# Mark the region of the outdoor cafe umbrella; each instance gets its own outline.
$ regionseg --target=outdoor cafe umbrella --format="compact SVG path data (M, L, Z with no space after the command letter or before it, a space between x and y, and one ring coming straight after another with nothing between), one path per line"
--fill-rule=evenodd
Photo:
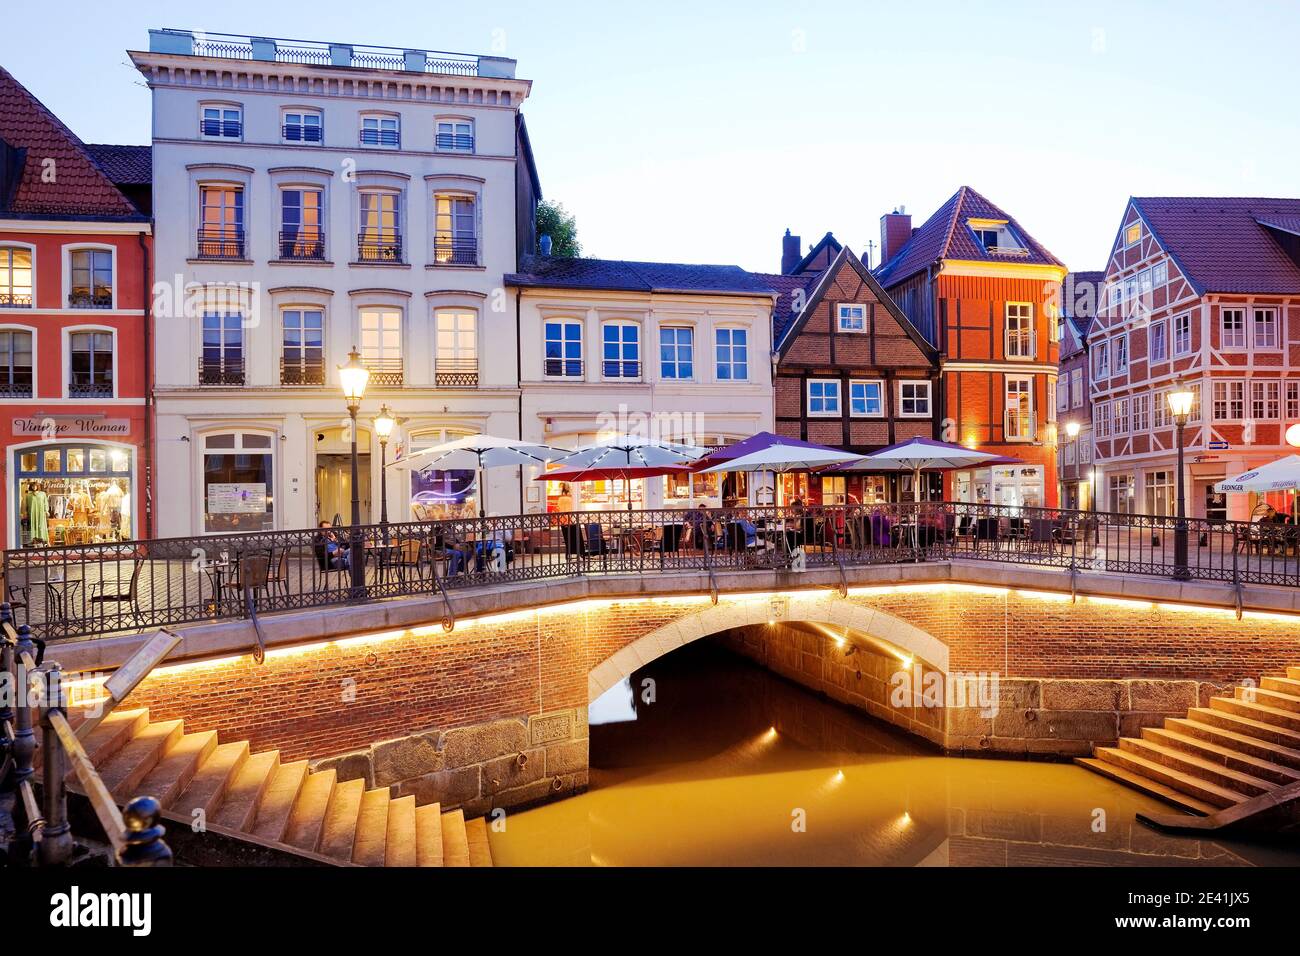
M921 471L962 469L988 464L1006 462L1004 456L970 449L962 445L925 438L916 437L880 449L865 456L861 464L873 470L896 471L909 471L913 473L913 494L919 502L920 486L919 480Z
M540 475L537 479L578 481L601 480L601 471L624 479L627 510L631 511L630 480L635 477L650 477L672 473L685 467L705 454L707 449L689 445L624 434L608 437L553 459L552 463L560 466L561 472L554 471ZM556 477L562 472L581 473L592 477ZM639 470L647 473L636 474Z
M777 435L770 432L761 432L743 440L716 450L696 463L694 470L700 473L713 473L731 471L785 473L791 471L809 471L861 460L861 455L835 448Z
M565 450L541 444L522 441L518 439L505 439L483 434L476 434L456 439L416 452L405 459L404 464L420 458L430 459L417 467L420 472L435 470L477 470L479 489L479 518L486 516L486 490L482 472L489 468L544 464L566 454Z
M1215 491L1220 493L1231 492L1253 492L1259 494L1300 489L1300 455L1291 455L1215 484Z

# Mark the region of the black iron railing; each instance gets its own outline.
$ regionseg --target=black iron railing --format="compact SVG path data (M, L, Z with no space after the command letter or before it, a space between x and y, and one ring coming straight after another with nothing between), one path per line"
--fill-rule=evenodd
M201 131L203 136L212 137L222 137L237 138L241 136L242 128L241 120L226 120L204 119L201 122Z
M113 297L112 290L108 288L100 288L94 290L74 289L69 292L68 301L69 308L78 309L111 309L113 304Z
M544 359L544 374L549 377L572 378L584 378L584 362L580 359L549 357Z
M113 394L113 384L111 380L97 379L88 381L75 381L68 384L68 394L70 398L111 398Z
M1099 571L1173 577L1177 518L952 503L791 508L682 509L538 514L401 523L348 528L246 533L6 551L4 558L5 595L38 638L54 639L245 616L244 588L251 590L257 613L356 603L350 571L353 562L364 563L363 600L400 597L587 574L715 573L726 570L836 568L845 583L852 568L879 564L954 559L1057 568L1072 574ZM1295 526L1189 518L1188 575L1197 580L1300 587L1300 533ZM256 579L240 580L241 568L255 567ZM266 561L240 562L258 554Z
M477 386L479 377L478 368L478 362L476 358L440 358L435 359L435 387L449 387L472 388Z
M325 384L325 368L323 359L305 359L293 360L282 357L280 367L281 384L288 386L320 386Z
M283 138L290 142L309 142L318 143L322 141L323 131L321 126L317 125L293 124L284 124L283 129Z
M402 248L402 239L400 235L381 236L370 233L362 233L358 235L357 258L359 262L403 263Z
M196 256L201 259L216 259L241 260L245 258L245 237L242 230L224 229L198 229L197 234Z
M449 150L469 152L474 152L474 136L469 134L436 133L435 138L437 148L441 150Z
M0 382L0 398L14 399L15 398L32 398L33 390L32 382L29 377L27 381L18 381ZM30 377L30 368L27 373Z
M478 265L478 245L476 237L455 237L437 236L434 240L434 263L440 265Z
M242 386L245 382L245 364L242 358L223 357L219 358L207 358L199 357L198 364L199 385L208 386Z
M390 147L395 148L400 147L400 130L367 129L363 128L359 132L359 141L361 145Z
M33 304L33 299L31 293L0 292L0 307L11 308L30 308Z
M279 248L280 258L284 260L324 261L325 257L325 248L323 236L318 230L294 229L296 230L281 230L279 240Z
M362 358L363 365L371 372L368 383L371 387L386 388L401 387L404 383L404 363L402 358L372 358Z

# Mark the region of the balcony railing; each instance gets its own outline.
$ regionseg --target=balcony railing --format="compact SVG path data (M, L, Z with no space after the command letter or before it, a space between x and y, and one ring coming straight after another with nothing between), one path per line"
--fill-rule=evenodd
M476 237L453 237L437 236L434 240L434 263L440 265L478 265L478 245Z
M111 398L113 394L113 383L109 380L98 379L90 381L75 381L68 384L68 393L70 398L84 399L99 398Z
M201 259L224 260L243 260L245 256L245 237L242 230L200 229L197 233L197 257Z
M478 365L477 358L437 358L435 364L435 386L445 388L473 388L478 386Z
M474 152L474 135L465 134L437 133L435 139L436 147L441 150L447 150L467 152Z
M641 362L634 360L604 360L602 364L602 374L605 379L638 379L641 374Z
M388 130L366 129L359 130L359 144L365 146L379 146L395 148L400 148L400 130Z
M33 389L32 382L29 380L25 382L20 381L0 382L0 398L6 399L27 398L31 398L33 394ZM31 371L29 368L27 371L29 376Z
M323 359L311 360L293 360L282 357L280 365L280 380L282 385L289 386L321 386L325 384L325 369Z
M359 262L398 263L403 263L402 244L402 236L381 236L373 234L361 233L358 237L357 258Z
M283 125L283 137L286 141L295 142L309 142L318 143L322 141L323 135L323 129L320 125L287 124Z
M1033 359L1035 352L1035 335L1029 331L1007 331L1005 345L1007 358L1028 359Z
M370 371L369 386L383 388L394 388L401 387L404 382L403 358L369 358L363 357L362 363Z
M325 261L325 249L323 235L300 229L296 230L281 230L279 238L279 248L280 258L284 260Z
M198 362L199 384L207 386L242 386L245 382L245 373L244 360L240 358L223 358L217 359L201 357Z
M74 289L69 292L68 301L69 308L80 309L111 309L113 304L113 295L111 289L100 288L95 290Z
M237 120L220 120L202 119L201 124L201 131L203 136L213 137L240 138L242 131L242 122Z
M0 307L9 308L31 308L33 304L33 298L31 293L0 292Z
M580 379L585 376L584 363L581 359L548 357L544 359L544 373L547 377L576 378Z

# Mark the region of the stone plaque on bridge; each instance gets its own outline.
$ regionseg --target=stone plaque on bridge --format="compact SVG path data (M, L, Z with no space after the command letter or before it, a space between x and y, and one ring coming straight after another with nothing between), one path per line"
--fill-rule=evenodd
M568 739L573 736L573 715L571 711L564 711L550 714L537 715L529 718L529 730L530 740L533 745L543 744Z

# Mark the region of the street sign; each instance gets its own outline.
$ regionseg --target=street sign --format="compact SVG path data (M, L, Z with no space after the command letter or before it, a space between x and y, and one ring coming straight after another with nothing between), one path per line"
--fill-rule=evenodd
M1229 449L1230 445L1227 441L1211 441L1208 443L1208 447L1212 450L1225 450Z

